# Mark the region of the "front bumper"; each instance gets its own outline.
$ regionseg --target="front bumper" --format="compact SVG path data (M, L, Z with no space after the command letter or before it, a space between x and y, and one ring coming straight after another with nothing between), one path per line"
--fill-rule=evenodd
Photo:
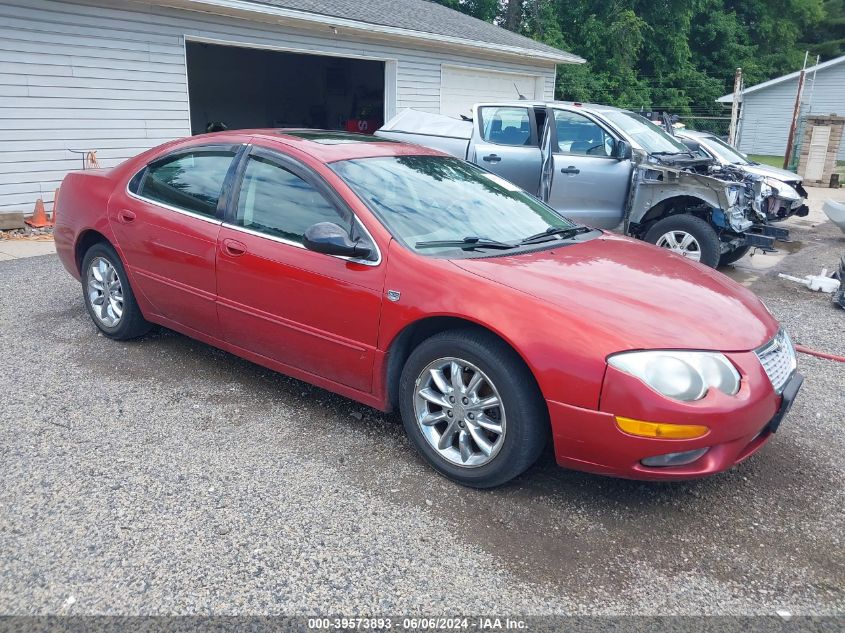
M631 479L654 480L679 480L703 477L729 469L757 451L767 442L786 416L803 381L800 374L795 372L780 396L776 393L753 353L728 355L743 373L743 384L735 397L713 390L702 400L692 403L675 403L649 390L637 379L609 367L599 411L585 409L548 400L556 459L559 465L578 470ZM649 421L679 424L701 424L711 429L705 436L689 440L662 439L633 436L621 431L616 424L616 415ZM649 467L640 463L644 458L671 453L690 451L707 447L707 452L694 462L683 466Z

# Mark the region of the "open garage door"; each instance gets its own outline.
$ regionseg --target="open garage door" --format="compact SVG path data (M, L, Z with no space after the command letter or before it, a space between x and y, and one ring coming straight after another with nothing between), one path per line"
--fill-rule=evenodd
M283 127L301 127L372 132L382 124L384 117L385 61L306 54L188 41L186 47L192 134L205 133L210 126L223 125L228 129Z
M529 100L543 100L543 85L541 76L516 74L458 67L443 66L441 70L441 114L454 117L471 116L472 107L475 103L518 99L520 94Z

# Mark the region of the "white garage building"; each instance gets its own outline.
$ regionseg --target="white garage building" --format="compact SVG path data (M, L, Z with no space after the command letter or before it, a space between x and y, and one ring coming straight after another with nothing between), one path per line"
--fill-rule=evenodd
M424 0L144 0L4 0L0 5L0 211L30 211L38 196L49 202L66 171L81 168L83 153L94 149L100 165L105 168L172 138L204 132L210 123L221 122L230 128L293 126L369 130L405 107L457 116L477 100L515 98L518 92L529 98L553 99L556 63L581 63L580 58Z

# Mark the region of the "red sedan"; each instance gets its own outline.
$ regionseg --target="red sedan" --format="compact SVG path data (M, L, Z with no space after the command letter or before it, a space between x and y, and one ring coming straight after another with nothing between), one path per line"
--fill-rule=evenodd
M82 283L85 305L98 329L112 339L137 338L157 323L260 364L385 411L399 407L410 441L432 466L457 482L476 487L496 486L522 473L536 460L551 436L559 465L602 474L641 479L685 479L723 471L757 451L778 427L802 383L790 339L756 296L719 273L658 248L572 222L508 182L469 163L420 147L343 133L302 130L258 130L206 135L164 144L112 169L72 173L63 181L55 240L64 267Z

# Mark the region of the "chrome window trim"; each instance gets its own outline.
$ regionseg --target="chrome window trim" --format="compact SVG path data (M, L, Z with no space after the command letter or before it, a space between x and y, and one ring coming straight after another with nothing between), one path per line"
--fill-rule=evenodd
M231 223L223 222L221 226L237 231L243 232L247 234L273 241L304 250L309 250L301 243L297 242L278 236L273 235ZM374 248L377 256L375 260L369 260L336 255L329 255L327 256L358 264L374 267L380 265L382 261L381 251L368 229L363 224L354 213L352 215L356 223L368 237Z
M125 191L128 196L137 200L190 217L208 222L209 223L219 225L223 224L222 220L216 217L211 217L169 205L165 203L141 196L130 191L128 187L128 183L133 179L127 182L127 184Z

